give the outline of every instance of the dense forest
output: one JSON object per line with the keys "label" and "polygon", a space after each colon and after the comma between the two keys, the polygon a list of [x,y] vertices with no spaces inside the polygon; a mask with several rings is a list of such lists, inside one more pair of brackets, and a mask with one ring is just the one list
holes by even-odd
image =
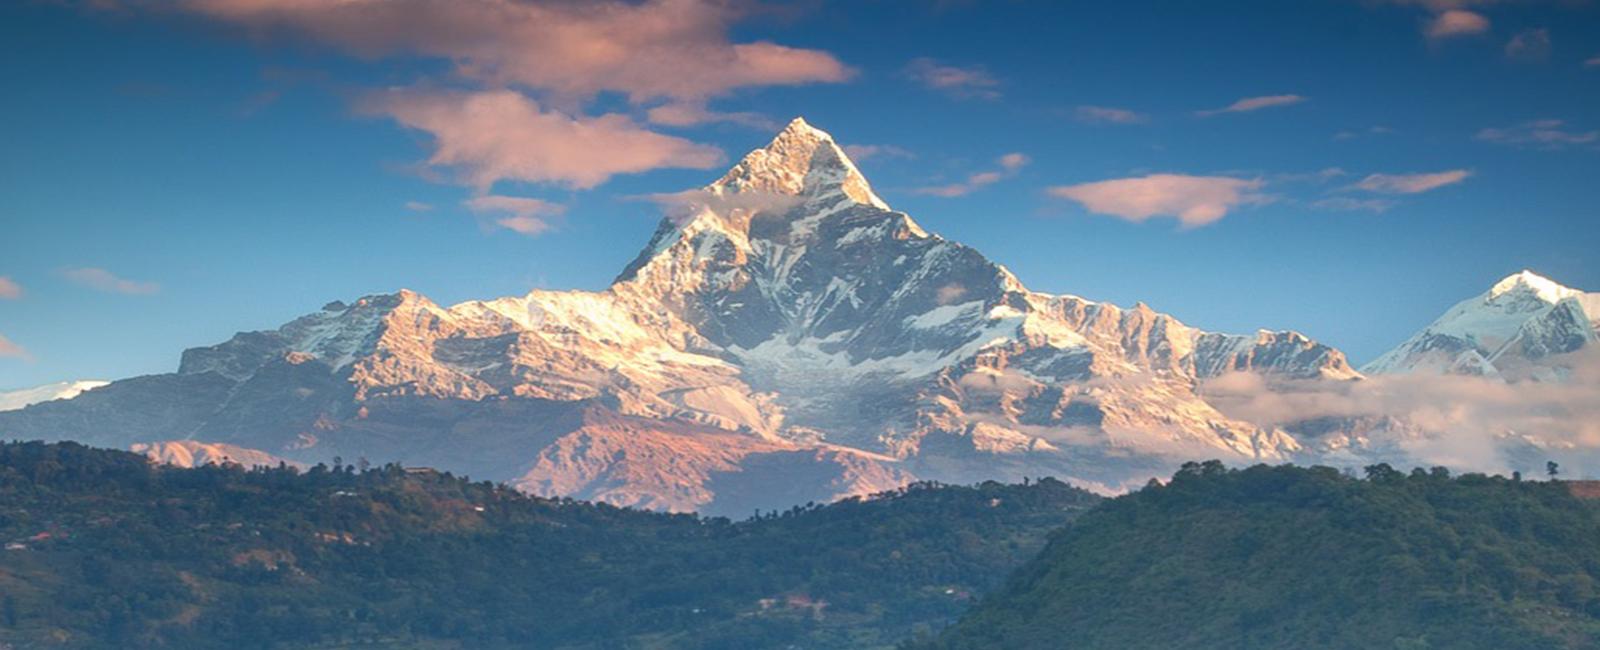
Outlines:
{"label": "dense forest", "polygon": [[918,648],[1084,648],[1367,648],[1400,650],[1430,648],[1600,648],[1600,518],[1591,502],[1574,498],[1567,484],[1475,475],[1453,477],[1443,468],[1402,473],[1384,465],[1369,467],[1363,480],[1327,468],[1259,467],[1233,471],[1211,462],[1187,465],[1168,483],[1110,500],[1056,534],[1044,551],[936,641],[914,644]]}
{"label": "dense forest", "polygon": [[919,485],[876,497],[768,513],[743,521],[643,512],[581,502],[532,498],[492,484],[393,465],[379,467],[323,466],[312,468],[154,467],[141,456],[71,444],[11,443],[0,446],[0,645],[31,648],[362,648],[643,648],[884,647],[945,626],[1043,547],[1049,533],[1102,499],[1055,481],[964,487]]}

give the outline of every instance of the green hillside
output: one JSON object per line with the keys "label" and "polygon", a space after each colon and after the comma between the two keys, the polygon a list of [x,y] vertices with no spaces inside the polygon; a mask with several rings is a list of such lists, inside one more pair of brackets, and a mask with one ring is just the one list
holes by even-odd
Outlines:
{"label": "green hillside", "polygon": [[744,522],[642,512],[578,502],[535,499],[485,483],[387,465],[364,472],[353,469],[154,468],[137,455],[70,444],[12,443],[0,449],[0,626],[0,643],[22,648],[513,647],[634,648],[891,647],[899,640],[944,626],[1041,548],[1048,533],[1101,499],[1058,482],[960,487],[921,485],[881,497],[769,514]]}
{"label": "green hillside", "polygon": [[1592,503],[1572,497],[1564,484],[1471,475],[1452,477],[1443,469],[1402,474],[1382,465],[1369,468],[1364,481],[1325,468],[1259,467],[1230,471],[1215,463],[1189,464],[1167,484],[1108,501],[1054,537],[1044,552],[927,648],[1180,648],[1495,648],[1600,648],[1600,520]]}

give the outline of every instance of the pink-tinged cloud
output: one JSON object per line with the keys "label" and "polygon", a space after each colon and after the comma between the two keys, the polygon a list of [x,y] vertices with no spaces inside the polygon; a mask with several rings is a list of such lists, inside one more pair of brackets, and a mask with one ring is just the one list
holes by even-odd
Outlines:
{"label": "pink-tinged cloud", "polygon": [[1530,62],[1539,62],[1548,58],[1552,48],[1551,38],[1548,29],[1524,29],[1507,42],[1505,53],[1508,58],[1515,61]]}
{"label": "pink-tinged cloud", "polygon": [[1019,152],[1013,152],[1001,156],[996,160],[999,170],[979,172],[971,174],[963,181],[949,184],[916,188],[911,191],[916,194],[949,198],[964,196],[984,187],[991,185],[1014,174],[1031,162],[1029,157]]}
{"label": "pink-tinged cloud", "polygon": [[983,66],[958,66],[942,64],[932,58],[922,57],[910,61],[905,70],[907,77],[924,86],[960,98],[998,99],[1001,95],[998,89],[999,83]]}
{"label": "pink-tinged cloud", "polygon": [[1092,213],[1108,215],[1134,222],[1142,222],[1152,217],[1167,216],[1176,217],[1184,228],[1198,227],[1217,221],[1242,204],[1263,202],[1267,199],[1256,191],[1264,184],[1261,180],[1214,176],[1195,176],[1175,174],[1154,174],[1146,176],[1116,179],[1069,186],[1051,187],[1047,191],[1050,195],[1075,201]]}
{"label": "pink-tinged cloud", "polygon": [[1479,34],[1488,31],[1490,24],[1487,18],[1476,12],[1458,9],[1451,9],[1438,14],[1430,21],[1425,29],[1425,35],[1431,39],[1438,39]]}
{"label": "pink-tinged cloud", "polygon": [[1082,122],[1092,124],[1118,124],[1122,125],[1142,123],[1146,121],[1146,117],[1134,111],[1120,108],[1087,105],[1077,107],[1075,113],[1076,119]]}
{"label": "pink-tinged cloud", "polygon": [[148,295],[156,293],[160,290],[160,286],[153,282],[139,281],[122,278],[105,269],[93,267],[69,268],[62,273],[66,278],[80,285],[104,292],[128,295]]}
{"label": "pink-tinged cloud", "polygon": [[1475,136],[1478,140],[1500,144],[1546,149],[1560,149],[1570,147],[1595,146],[1600,144],[1600,130],[1580,131],[1569,129],[1564,121],[1556,119],[1544,119],[1527,122],[1506,128],[1486,128],[1479,131]]}
{"label": "pink-tinged cloud", "polygon": [[472,198],[464,202],[465,206],[475,214],[486,215],[504,215],[493,219],[495,225],[526,236],[536,236],[549,230],[553,227],[547,218],[564,213],[564,207],[534,198],[497,195],[487,195]]}
{"label": "pink-tinged cloud", "polygon": [[7,276],[0,276],[0,299],[6,299],[11,300],[20,299],[24,293],[23,287]]}
{"label": "pink-tinged cloud", "polygon": [[547,111],[537,103],[515,91],[453,92],[410,88],[393,90],[369,96],[362,105],[367,112],[386,115],[411,128],[432,134],[435,148],[427,164],[458,170],[461,180],[485,193],[496,181],[507,180],[557,184],[580,189],[592,188],[615,175],[669,167],[707,169],[722,162],[721,150],[643,129],[626,116],[618,114],[574,118],[557,111]]}
{"label": "pink-tinged cloud", "polygon": [[1394,175],[1388,174],[1371,174],[1355,184],[1352,188],[1376,193],[1393,194],[1413,194],[1425,192],[1461,182],[1471,176],[1471,171],[1459,169],[1433,173],[1403,174]]}
{"label": "pink-tinged cloud", "polygon": [[620,92],[636,103],[654,99],[701,100],[744,87],[845,81],[853,72],[829,53],[766,42],[733,43],[728,29],[743,17],[743,4],[710,0],[589,0],[581,2],[558,0],[179,0],[189,10],[266,35],[303,36],[369,59],[410,54],[449,60],[460,75],[494,86],[518,84],[543,90],[576,103],[606,91]]}
{"label": "pink-tinged cloud", "polygon": [[32,359],[31,355],[26,349],[10,340],[2,334],[0,334],[0,358],[16,358],[26,360]]}
{"label": "pink-tinged cloud", "polygon": [[1305,102],[1309,99],[1301,95],[1289,94],[1243,98],[1223,108],[1200,111],[1195,114],[1205,117],[1226,113],[1233,113],[1250,112],[1268,108],[1287,106]]}
{"label": "pink-tinged cloud", "polygon": [[1600,67],[1600,55],[1598,55],[1587,59],[1584,63],[1585,67],[1595,68]]}

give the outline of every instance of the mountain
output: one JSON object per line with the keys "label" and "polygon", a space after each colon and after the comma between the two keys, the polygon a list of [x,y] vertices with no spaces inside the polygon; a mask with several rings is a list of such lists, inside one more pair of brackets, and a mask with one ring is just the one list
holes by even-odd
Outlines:
{"label": "mountain", "polygon": [[1277,462],[1297,455],[1301,446],[1289,433],[1224,416],[1196,390],[1201,380],[1246,371],[1281,379],[1345,381],[1359,377],[1339,351],[1290,331],[1235,335],[1203,332],[1141,304],[1130,308],[1028,290],[1011,272],[969,247],[928,232],[882,200],[829,134],[798,119],[707,187],[665,197],[670,207],[648,244],[604,292],[548,291],[443,307],[410,290],[334,303],[274,330],[242,333],[224,343],[185,351],[176,373],[126,379],[73,399],[0,415],[0,436],[75,440],[116,447],[176,440],[228,444],[306,463],[338,456],[429,465],[510,483],[529,492],[669,510],[732,514],[882,491],[919,478],[955,482],[1053,475],[1105,491],[1136,486],[1194,456]]}
{"label": "mountain", "polygon": [[1566,484],[1417,470],[1407,476],[1384,465],[1370,467],[1365,481],[1326,468],[1258,467],[1235,471],[1210,463],[1185,467],[1172,480],[1105,503],[1053,536],[1048,547],[935,641],[912,647],[949,649],[1314,648],[1574,649],[1600,647],[1600,598],[1594,588],[1600,578],[1600,507],[1570,495]]}
{"label": "mountain", "polygon": [[70,399],[86,391],[108,384],[110,382],[94,380],[80,380],[54,383],[36,387],[0,393],[0,411],[18,410],[32,404],[55,400]]}
{"label": "mountain", "polygon": [[1600,338],[1600,293],[1588,293],[1567,287],[1526,270],[1502,279],[1483,294],[1455,305],[1426,328],[1361,369],[1368,374],[1402,373],[1462,374],[1511,379],[1561,380],[1566,372],[1559,355],[1583,350]]}
{"label": "mountain", "polygon": [[308,471],[208,466],[190,469],[154,466],[135,454],[62,444],[0,443],[0,646],[20,648],[890,648],[916,631],[942,628],[1041,548],[1048,534],[1101,500],[1057,481],[955,487],[920,484],[870,498],[794,509],[739,522],[618,509],[602,504],[533,498],[499,486],[389,465],[362,471],[316,467]]}

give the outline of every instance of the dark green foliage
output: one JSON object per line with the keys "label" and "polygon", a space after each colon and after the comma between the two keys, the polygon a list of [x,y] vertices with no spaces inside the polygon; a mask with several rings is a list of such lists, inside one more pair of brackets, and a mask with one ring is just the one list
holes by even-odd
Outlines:
{"label": "dark green foliage", "polygon": [[1043,546],[1046,534],[1100,499],[1053,480],[1013,487],[991,483],[973,487],[918,485],[889,495],[764,515],[744,522],[642,512],[580,502],[531,498],[494,485],[388,465],[361,472],[352,467],[172,469],[149,466],[140,456],[71,444],[16,443],[0,445],[0,541],[22,546],[0,554],[0,647],[187,648],[354,647],[451,648],[520,647],[646,648],[881,647],[941,628]]}
{"label": "dark green foliage", "polygon": [[1056,535],[1042,553],[928,648],[1380,648],[1600,648],[1600,520],[1593,505],[1570,495],[1565,484],[1521,481],[1471,474],[1453,478],[1442,468],[1404,474],[1382,464],[1368,468],[1366,481],[1348,478],[1329,468],[1258,467],[1231,471],[1214,462],[1187,465],[1168,483],[1106,502]]}

